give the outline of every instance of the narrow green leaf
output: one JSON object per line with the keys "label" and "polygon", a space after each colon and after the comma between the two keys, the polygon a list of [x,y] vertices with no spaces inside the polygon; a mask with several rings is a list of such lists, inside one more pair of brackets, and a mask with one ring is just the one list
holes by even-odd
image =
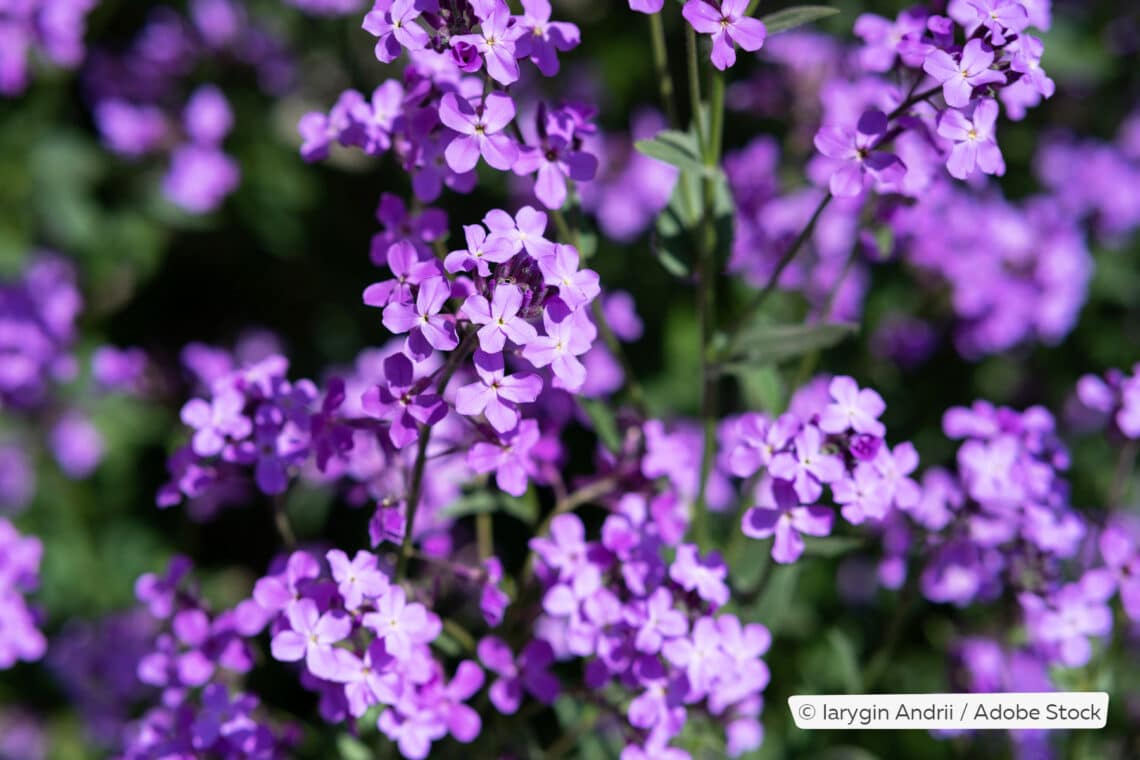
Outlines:
{"label": "narrow green leaf", "polygon": [[336,741],[337,749],[341,760],[368,760],[373,757],[373,752],[362,742],[357,738],[347,733],[342,733],[337,736]]}
{"label": "narrow green leaf", "polygon": [[638,140],[635,144],[636,149],[645,155],[680,169],[698,174],[705,174],[710,170],[702,161],[696,141],[691,135],[675,130],[663,130],[653,138]]}
{"label": "narrow green leaf", "polygon": [[812,6],[798,6],[785,9],[763,16],[760,20],[764,23],[769,35],[775,34],[828,17],[838,14],[838,9],[826,6]]}
{"label": "narrow green leaf", "polygon": [[804,555],[826,558],[832,558],[842,556],[865,546],[865,540],[850,536],[830,536],[822,537],[804,536]]}
{"label": "narrow green leaf", "polygon": [[858,694],[863,692],[863,684],[861,672],[855,647],[847,636],[839,628],[833,628],[828,631],[826,638],[835,655],[834,662],[835,668],[848,694]]}
{"label": "narrow green leaf", "polygon": [[743,330],[729,347],[722,371],[735,372],[758,365],[777,364],[816,351],[832,347],[858,331],[858,324],[842,322],[815,324],[761,324]]}
{"label": "narrow green leaf", "polygon": [[[755,608],[755,620],[765,625],[775,635],[783,626],[785,614],[790,607],[794,597],[802,563],[776,565],[772,568],[763,592]],[[766,542],[762,548],[757,547],[757,551],[770,551],[770,547]]]}

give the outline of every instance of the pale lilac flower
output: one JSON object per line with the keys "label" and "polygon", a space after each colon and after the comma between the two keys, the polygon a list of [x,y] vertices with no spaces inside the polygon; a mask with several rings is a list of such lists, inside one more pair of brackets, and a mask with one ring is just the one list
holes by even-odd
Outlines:
{"label": "pale lilac flower", "polygon": [[560,692],[560,681],[547,670],[554,660],[554,652],[549,643],[542,639],[534,639],[525,646],[516,661],[508,645],[497,637],[488,635],[479,642],[477,650],[479,659],[488,670],[500,676],[489,688],[489,696],[493,705],[504,715],[512,715],[518,710],[525,692],[544,704],[551,704]]}
{"label": "pale lilac flower", "polygon": [[516,53],[516,41],[524,31],[521,26],[511,24],[510,12],[505,3],[497,3],[487,17],[482,19],[479,33],[460,35],[451,38],[452,46],[463,43],[474,46],[482,56],[489,76],[501,85],[509,85],[518,80],[520,74]]}
{"label": "pale lilac flower", "polygon": [[414,368],[410,359],[402,353],[395,353],[385,359],[383,366],[385,384],[370,388],[362,398],[362,407],[367,414],[390,422],[389,435],[393,445],[402,448],[418,438],[420,424],[431,425],[441,420],[446,414],[446,406],[437,394],[425,391],[426,383],[415,380]]}
{"label": "pale lilac flower", "polygon": [[195,453],[205,457],[214,456],[220,453],[228,440],[241,440],[249,436],[252,431],[252,422],[243,413],[246,401],[245,396],[237,390],[229,390],[218,393],[210,402],[201,399],[193,399],[185,404],[180,412],[183,423],[196,430],[191,444]]}
{"label": "pale lilac flower", "polygon": [[824,432],[839,434],[851,429],[858,433],[866,433],[880,438],[885,435],[885,426],[877,419],[885,410],[886,406],[881,396],[871,388],[860,389],[853,378],[846,376],[837,376],[830,381],[829,388],[831,403],[825,408],[818,424]]}
{"label": "pale lilac flower", "polygon": [[652,14],[660,12],[664,5],[665,0],[629,0],[629,6],[631,10],[646,14]]}
{"label": "pale lilac flower", "polygon": [[464,232],[467,249],[450,252],[444,260],[444,267],[449,273],[466,272],[474,272],[484,278],[491,276],[490,263],[503,263],[510,260],[517,251],[512,250],[511,243],[494,234],[489,236],[482,225],[464,225]]}
{"label": "pale lilac flower", "polygon": [[446,148],[445,155],[448,164],[453,171],[461,173],[474,169],[481,155],[491,167],[505,171],[511,169],[519,157],[518,147],[512,139],[502,131],[514,119],[516,111],[513,100],[505,93],[491,92],[485,96],[482,103],[475,109],[467,99],[452,93],[445,94],[440,102],[439,116],[444,125],[458,133]]}
{"label": "pale lilac flower", "polygon": [[503,351],[507,339],[520,346],[526,346],[538,338],[536,329],[519,314],[523,304],[523,292],[516,286],[501,282],[495,289],[490,302],[482,295],[474,294],[468,297],[459,311],[459,317],[469,319],[473,324],[482,325],[477,333],[481,348],[488,353],[497,353]]}
{"label": "pale lilac flower", "polygon": [[369,306],[383,308],[393,303],[404,303],[412,300],[412,286],[418,286],[430,277],[441,275],[438,262],[434,259],[423,260],[413,245],[406,240],[398,240],[387,249],[386,262],[394,278],[370,285],[363,293],[363,302]]}
{"label": "pale lilac flower", "polygon": [[665,588],[657,588],[647,599],[633,602],[626,606],[624,613],[625,622],[636,630],[634,645],[637,650],[649,654],[656,654],[666,640],[685,635],[688,629],[688,621],[684,613],[674,608],[672,594]]}
{"label": "pale lilac flower", "polygon": [[835,504],[841,505],[841,513],[844,519],[855,525],[861,524],[867,520],[880,520],[885,517],[891,503],[882,477],[874,467],[866,463],[860,463],[856,467],[851,476],[842,478],[831,484]]}
{"label": "pale lilac flower", "polygon": [[517,39],[516,57],[529,58],[544,76],[552,77],[558,74],[560,68],[557,52],[565,52],[577,47],[580,42],[580,31],[576,25],[568,22],[550,22],[552,9],[549,0],[522,0],[523,15],[515,19],[524,32]]}
{"label": "pale lilac flower", "polygon": [[955,61],[950,54],[940,49],[932,51],[923,63],[923,70],[943,85],[943,95],[947,104],[955,108],[961,108],[968,105],[974,88],[988,84],[1005,82],[1005,75],[990,68],[995,58],[993,50],[980,39],[974,39],[966,44],[959,61]]}
{"label": "pale lilac flower", "polygon": [[358,609],[366,599],[372,599],[382,596],[387,592],[389,585],[387,576],[378,569],[377,559],[375,555],[365,551],[358,551],[351,561],[342,550],[334,549],[327,552],[326,556],[333,578],[337,581],[338,591],[344,600],[345,608],[351,610]]}
{"label": "pale lilac flower", "polygon": [[977,13],[981,26],[989,31],[990,41],[995,45],[1004,45],[1008,40],[1007,34],[1014,37],[1029,26],[1029,18],[1025,8],[1016,0],[969,0],[969,4]]}
{"label": "pale lilac flower", "polygon": [[416,0],[376,0],[374,9],[364,16],[362,28],[378,38],[375,48],[376,58],[384,63],[389,63],[397,58],[404,47],[413,52],[426,47],[429,41],[428,33],[420,26],[417,20],[422,12],[416,6]]}
{"label": "pale lilac flower", "polygon": [[901,180],[907,169],[896,155],[875,148],[886,133],[889,125],[886,115],[877,109],[870,109],[862,114],[854,131],[841,127],[822,127],[815,135],[814,144],[822,154],[841,163],[830,178],[830,190],[836,197],[854,197],[872,183],[895,184]]}
{"label": "pale lilac flower", "polygon": [[824,451],[824,436],[815,425],[806,425],[796,436],[793,442],[793,451],[778,454],[773,459],[768,471],[772,476],[794,484],[795,490],[804,503],[815,503],[822,495],[822,484],[834,482],[843,476],[844,470],[843,462],[835,455]]}
{"label": "pale lilac flower", "polygon": [[521,496],[526,493],[528,480],[534,468],[530,455],[532,450],[539,441],[540,433],[537,422],[531,419],[523,419],[511,434],[502,438],[499,443],[481,441],[476,443],[469,449],[466,459],[468,465],[477,473],[495,472],[496,483],[504,491],[513,496]]}
{"label": "pale lilac flower", "polygon": [[977,101],[971,117],[958,110],[949,110],[943,113],[938,125],[938,134],[955,142],[946,165],[950,174],[959,179],[967,179],[976,168],[987,174],[1002,176],[1005,171],[1005,164],[994,134],[994,129],[999,110],[997,102],[991,98]]}
{"label": "pale lilac flower", "polygon": [[555,244],[545,237],[548,220],[547,214],[528,205],[521,207],[513,219],[505,210],[497,209],[488,212],[483,221],[487,228],[491,233],[491,239],[506,241],[512,253],[516,254],[524,250],[535,260],[540,260],[552,252]]}
{"label": "pale lilac flower", "polygon": [[573,393],[585,383],[585,368],[577,357],[589,350],[597,330],[583,312],[573,312],[556,322],[549,309],[542,314],[546,333],[529,342],[522,355],[536,367],[551,366],[555,376],[554,385]]}
{"label": "pale lilac flower", "polygon": [[833,517],[831,510],[820,506],[805,506],[801,504],[791,483],[776,479],[771,486],[771,504],[754,506],[745,513],[742,522],[742,532],[748,537],[758,539],[774,538],[771,556],[778,563],[794,563],[804,552],[804,544],[801,534],[816,536],[826,536],[831,532]]}
{"label": "pale lilac flower", "polygon": [[539,267],[543,274],[545,284],[559,289],[559,297],[572,309],[577,309],[594,300],[601,293],[598,273],[587,269],[579,270],[579,253],[572,245],[557,244],[552,255],[539,259]]}
{"label": "pale lilac flower", "polygon": [[329,678],[337,672],[339,662],[332,645],[348,637],[352,629],[352,620],[342,612],[334,610],[321,614],[315,602],[310,599],[302,599],[285,610],[291,628],[275,634],[271,642],[273,658],[283,662],[292,662],[304,659],[309,670],[318,677]]}
{"label": "pale lilac flower", "polygon": [[722,0],[719,8],[701,0],[688,0],[683,7],[682,15],[697,32],[712,35],[713,39],[711,59],[714,66],[722,71],[734,65],[736,59],[735,44],[750,52],[758,51],[763,45],[767,31],[763,23],[745,15],[749,0]]}
{"label": "pale lilac flower", "polygon": [[363,625],[373,631],[379,639],[383,640],[386,652],[397,659],[404,660],[411,656],[412,648],[417,645],[429,643],[437,637],[441,629],[441,625],[438,619],[421,604],[417,602],[408,603],[404,588],[397,586],[391,586],[389,592],[375,601],[376,611],[366,614],[363,618]]}
{"label": "pale lilac flower", "polygon": [[385,327],[395,334],[410,332],[407,344],[410,353],[417,357],[427,356],[432,348],[448,352],[459,345],[453,317],[440,313],[451,294],[451,286],[444,277],[431,277],[420,284],[414,305],[407,302],[393,302],[384,308],[382,321]]}
{"label": "pale lilac flower", "polygon": [[489,354],[483,351],[475,351],[474,364],[480,381],[458,388],[455,404],[456,411],[467,416],[484,415],[494,429],[501,434],[508,433],[515,428],[519,420],[517,405],[534,402],[542,389],[542,379],[534,374],[505,375],[502,353]]}
{"label": "pale lilac flower", "polygon": [[687,591],[694,592],[702,599],[719,607],[727,603],[730,597],[730,591],[726,583],[728,568],[717,551],[712,551],[706,557],[702,558],[698,547],[693,544],[682,544],[677,547],[675,558],[669,568],[669,577]]}

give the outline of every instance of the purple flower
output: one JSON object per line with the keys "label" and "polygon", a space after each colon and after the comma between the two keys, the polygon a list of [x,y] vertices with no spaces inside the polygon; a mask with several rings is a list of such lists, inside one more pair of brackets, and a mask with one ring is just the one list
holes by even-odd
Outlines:
{"label": "purple flower", "polygon": [[428,33],[417,22],[421,12],[416,6],[416,0],[376,0],[373,10],[366,14],[363,21],[362,28],[378,38],[375,48],[376,59],[388,64],[399,56],[402,48],[406,48],[410,51],[420,50],[426,47],[429,41]]}
{"label": "purple flower", "polygon": [[968,106],[974,88],[988,84],[1005,82],[1005,75],[990,68],[995,58],[993,50],[980,39],[973,39],[966,44],[957,63],[945,50],[936,49],[929,54],[923,64],[923,70],[943,85],[943,95],[947,105],[957,108]]}
{"label": "purple flower", "polygon": [[634,643],[636,649],[647,654],[656,654],[666,640],[685,635],[688,630],[688,620],[682,612],[674,608],[672,595],[666,588],[657,588],[647,599],[633,602],[626,607],[624,613],[625,622],[635,629],[636,633]]}
{"label": "purple flower", "polygon": [[1114,576],[1121,602],[1125,612],[1131,620],[1140,622],[1140,547],[1134,535],[1125,529],[1124,525],[1110,524],[1101,534],[1098,542],[1101,555],[1108,569]]}
{"label": "purple flower", "polygon": [[48,441],[53,455],[64,474],[73,479],[82,479],[93,473],[102,460],[104,453],[104,439],[99,430],[87,416],[74,410],[66,413],[52,426]]}
{"label": "purple flower", "polygon": [[474,46],[483,57],[488,73],[492,79],[502,85],[509,85],[518,80],[520,74],[516,52],[516,41],[524,31],[521,26],[511,24],[510,12],[505,3],[496,2],[487,16],[481,20],[479,33],[460,35],[451,38],[452,46],[464,43]]}
{"label": "purple flower", "polygon": [[363,408],[368,414],[390,422],[389,436],[394,446],[402,448],[418,438],[420,425],[434,425],[446,416],[446,407],[436,393],[424,393],[426,383],[415,379],[413,363],[404,354],[396,353],[384,360],[385,384],[368,389],[362,400]]}
{"label": "purple flower", "polygon": [[885,410],[886,406],[881,396],[872,389],[860,389],[854,379],[846,376],[839,376],[831,379],[828,390],[832,401],[824,410],[819,421],[819,428],[828,433],[841,434],[849,429],[859,433],[865,433],[881,438],[885,435],[885,426],[877,419]]}
{"label": "purple flower", "polygon": [[597,332],[584,312],[575,312],[565,316],[559,321],[555,321],[548,308],[542,315],[546,334],[528,342],[522,355],[536,367],[551,366],[555,376],[554,385],[573,393],[585,383],[585,368],[577,357],[588,351]]}
{"label": "purple flower", "polygon": [[304,659],[309,670],[318,677],[329,678],[336,674],[339,660],[334,653],[333,645],[349,636],[352,630],[352,620],[342,612],[334,610],[321,614],[315,602],[310,599],[302,599],[285,610],[290,628],[277,633],[270,642],[273,658],[283,662],[292,662]]}
{"label": "purple flower", "polygon": [[726,583],[728,569],[718,552],[714,551],[704,558],[700,556],[699,548],[692,544],[683,544],[677,547],[676,555],[669,569],[669,577],[687,591],[694,592],[703,600],[719,607],[727,603],[730,597],[730,591]]}
{"label": "purple flower", "polygon": [[418,358],[430,355],[432,348],[448,352],[459,345],[453,316],[440,314],[451,294],[450,284],[445,277],[431,277],[420,283],[414,304],[404,301],[391,302],[384,309],[382,321],[385,327],[395,334],[408,333],[407,348],[410,354]]}
{"label": "purple flower", "polygon": [[571,23],[550,21],[552,9],[549,0],[522,0],[524,14],[516,19],[523,32],[516,41],[516,55],[520,58],[529,58],[544,76],[552,77],[558,74],[560,68],[557,53],[572,50],[580,43],[580,32],[577,26]]}
{"label": "purple flower", "polygon": [[469,416],[483,415],[499,434],[506,434],[515,428],[520,420],[516,404],[534,403],[542,389],[542,379],[536,374],[526,374],[506,376],[502,353],[490,354],[480,350],[475,353],[474,362],[480,381],[459,388],[456,395],[455,406],[457,412]]}
{"label": "purple flower", "polygon": [[794,563],[801,555],[805,547],[801,535],[826,536],[832,531],[833,514],[829,509],[819,506],[805,506],[801,504],[791,483],[781,480],[774,480],[771,486],[772,504],[755,506],[746,511],[742,521],[742,531],[746,536],[757,539],[774,538],[771,556],[778,563]]}
{"label": "purple flower", "polygon": [[373,705],[379,702],[390,704],[396,703],[399,698],[400,679],[398,674],[393,672],[381,672],[393,659],[385,652],[383,641],[375,640],[369,646],[361,658],[349,650],[339,650],[339,664],[335,680],[344,685],[344,695],[346,699],[349,713],[355,717],[360,717]]}
{"label": "purple flower", "polygon": [[539,259],[539,266],[543,274],[545,284],[559,289],[559,297],[572,309],[577,309],[593,301],[600,293],[599,275],[591,270],[579,270],[579,253],[573,246],[559,244],[555,246],[553,254]]}
{"label": "purple flower", "polygon": [[663,646],[664,658],[671,664],[683,669],[687,676],[691,693],[701,695],[706,694],[711,683],[731,665],[721,646],[721,636],[715,621],[712,617],[706,616],[696,620],[692,628],[691,636],[672,639]]}
{"label": "purple flower", "polygon": [[1112,582],[1099,573],[1088,573],[1078,582],[1067,584],[1045,598],[1029,593],[1023,593],[1018,597],[1026,617],[1026,624],[1031,641],[1044,648],[1049,655],[1062,665],[1072,668],[1083,667],[1093,656],[1089,637],[1104,638],[1111,634],[1113,626],[1113,613],[1107,602],[1114,591]]}
{"label": "purple flower", "polygon": [[219,454],[228,440],[239,441],[248,437],[252,430],[252,423],[243,413],[246,402],[244,395],[235,390],[225,390],[220,392],[209,402],[202,399],[194,399],[186,403],[181,410],[181,418],[183,423],[196,430],[191,442],[194,452],[200,456],[208,457]]}
{"label": "purple flower", "polygon": [[388,266],[395,278],[372,284],[363,292],[363,302],[369,306],[384,308],[393,303],[406,303],[412,300],[412,286],[418,286],[427,280],[441,275],[438,262],[434,259],[422,260],[414,246],[406,240],[398,240],[387,249],[386,258]]}
{"label": "purple flower", "polygon": [[774,477],[793,484],[798,497],[808,504],[816,502],[822,494],[822,484],[834,482],[843,476],[844,470],[843,462],[835,455],[824,450],[825,439],[819,429],[813,425],[806,425],[796,436],[793,441],[793,451],[777,454],[773,459],[768,472]]}
{"label": "purple flower", "polygon": [[513,250],[510,242],[496,235],[489,236],[483,225],[464,225],[464,231],[467,248],[450,252],[443,263],[445,268],[449,273],[466,272],[474,272],[481,277],[488,278],[491,274],[489,263],[499,264],[510,260],[518,252]]}
{"label": "purple flower", "polygon": [[880,520],[885,517],[892,502],[887,494],[883,476],[873,467],[866,463],[860,463],[856,467],[851,476],[842,478],[831,484],[835,502],[840,505],[843,518],[852,524],[860,524],[868,520]]}
{"label": "purple flower", "polygon": [[1028,13],[1023,5],[1015,0],[969,0],[968,5],[974,9],[982,26],[989,31],[990,41],[995,45],[1001,46],[1007,42],[1007,34],[1016,35],[1028,27],[1029,23]]}
{"label": "purple flower", "polygon": [[994,134],[994,129],[999,109],[997,102],[992,99],[983,99],[976,102],[971,118],[959,110],[948,110],[942,114],[938,124],[938,134],[955,142],[946,165],[950,174],[959,179],[968,179],[976,168],[987,174],[1002,176],[1005,172],[1005,164]]}
{"label": "purple flower", "polygon": [[333,577],[337,581],[338,591],[343,598],[346,609],[353,610],[360,608],[366,599],[374,599],[384,595],[389,587],[388,578],[378,568],[376,555],[364,551],[358,551],[351,562],[343,551],[332,549],[326,555]]}
{"label": "purple flower", "polygon": [[172,152],[169,168],[162,181],[163,194],[173,203],[192,214],[203,214],[215,210],[240,182],[240,168],[236,161],[215,147],[186,144]]}
{"label": "purple flower", "polygon": [[736,60],[735,44],[750,53],[763,47],[767,31],[763,22],[746,16],[748,0],[722,0],[719,8],[701,0],[688,0],[682,10],[682,15],[697,32],[712,35],[713,39],[711,59],[714,66],[722,71],[734,65]]}
{"label": "purple flower", "polygon": [[536,197],[549,209],[560,209],[565,202],[567,193],[566,185],[567,179],[584,182],[592,180],[596,174],[598,163],[596,157],[589,153],[575,148],[572,142],[563,135],[551,133],[543,137],[542,144],[535,146],[523,146],[513,166],[514,173],[523,176],[538,172],[534,189]]}
{"label": "purple flower", "polygon": [[523,649],[516,661],[508,645],[497,637],[488,635],[479,642],[477,651],[480,660],[487,669],[500,677],[489,688],[489,696],[493,705],[504,715],[512,715],[518,710],[525,692],[544,704],[551,704],[560,693],[560,684],[557,678],[547,671],[554,660],[554,652],[549,643],[542,639],[531,640]]}
{"label": "purple flower", "polygon": [[473,324],[482,325],[477,334],[481,348],[487,353],[497,353],[503,351],[507,339],[520,346],[526,346],[537,339],[537,331],[519,313],[523,305],[523,293],[517,286],[501,283],[495,288],[490,303],[484,296],[475,294],[468,297],[459,311],[459,317],[469,319]]}
{"label": "purple flower", "polygon": [[664,5],[664,0],[629,0],[629,9],[646,14],[652,14],[660,12]]}
{"label": "purple flower", "polygon": [[183,125],[187,135],[197,143],[205,145],[219,145],[230,131],[233,124],[233,115],[228,102],[220,89],[212,85],[202,85],[192,94],[183,111]]}
{"label": "purple flower", "polygon": [[864,112],[860,118],[854,132],[847,128],[833,127],[823,127],[816,133],[814,141],[816,148],[824,155],[841,163],[830,179],[830,190],[836,197],[854,197],[872,183],[895,185],[901,179],[907,169],[896,155],[874,149],[886,133],[889,125],[886,115],[878,110],[872,109]]}
{"label": "purple flower", "polygon": [[495,209],[487,213],[483,222],[491,233],[491,239],[506,242],[513,255],[525,250],[533,259],[539,260],[553,252],[555,244],[545,237],[548,219],[546,213],[537,210],[530,206],[522,206],[513,219],[506,211]]}
{"label": "purple flower", "polygon": [[496,484],[504,491],[514,496],[521,496],[526,492],[528,479],[534,468],[531,458],[531,451],[539,441],[540,433],[537,422],[530,419],[525,419],[520,422],[512,433],[502,437],[498,443],[482,441],[475,443],[467,452],[466,463],[477,473],[495,472]]}
{"label": "purple flower", "polygon": [[462,173],[474,169],[481,155],[490,166],[503,171],[510,170],[519,157],[519,151],[513,140],[501,131],[514,119],[516,111],[513,100],[505,93],[493,92],[487,94],[476,110],[466,98],[462,98],[453,93],[446,93],[440,102],[439,117],[443,124],[459,134],[446,147],[445,155],[448,165],[453,171]]}
{"label": "purple flower", "polygon": [[363,625],[373,631],[379,639],[383,640],[386,652],[400,661],[410,658],[413,646],[430,643],[437,637],[441,629],[440,621],[422,605],[416,602],[408,603],[404,589],[398,586],[392,586],[389,591],[375,602],[376,611],[368,613],[363,617]]}

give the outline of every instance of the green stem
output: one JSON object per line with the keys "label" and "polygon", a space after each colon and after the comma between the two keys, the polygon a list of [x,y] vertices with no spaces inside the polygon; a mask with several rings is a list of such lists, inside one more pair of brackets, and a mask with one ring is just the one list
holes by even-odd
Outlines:
{"label": "green stem", "polygon": [[1124,506],[1123,502],[1128,492],[1128,485],[1140,446],[1140,442],[1129,440],[1121,449],[1117,461],[1112,484],[1109,490],[1107,507],[1114,509]]}
{"label": "green stem", "polygon": [[[422,492],[424,471],[427,459],[427,449],[430,442],[432,427],[428,425],[420,425],[417,452],[414,464],[406,509],[405,532],[399,556],[397,561],[396,576],[397,583],[404,578],[409,560],[413,552],[413,528]],[[437,387],[437,393],[442,394],[462,361],[473,349],[478,339],[476,331],[472,331],[464,337],[459,346],[451,354],[441,372]]]}
{"label": "green stem", "polygon": [[688,80],[690,103],[697,132],[698,144],[702,155],[706,154],[706,140],[707,132],[702,105],[700,78],[700,71],[698,59],[698,42],[695,30],[691,26],[686,24],[686,41]]}
{"label": "green stem", "polygon": [[466,652],[476,652],[476,642],[474,636],[462,626],[450,618],[442,618],[442,624],[443,630],[449,634]]}
{"label": "green stem", "polygon": [[820,216],[833,197],[829,191],[823,197],[810,218],[807,224],[800,232],[778,263],[775,269],[762,290],[746,308],[744,317],[739,321],[734,332],[738,332],[749,322],[749,318],[759,311],[774,290],[785,269],[789,266],[811,235]]}
{"label": "green stem", "polygon": [[655,71],[662,104],[666,112],[670,124],[677,126],[677,111],[673,79],[669,68],[663,17],[663,13],[649,14],[650,29]]}
{"label": "green stem", "polygon": [[294,549],[296,545],[296,538],[286,511],[286,507],[283,496],[279,494],[274,496],[272,500],[272,508],[275,527],[285,546],[290,550]]}
{"label": "green stem", "polygon": [[482,512],[476,515],[476,525],[477,543],[480,559],[484,560],[493,555],[494,547],[492,514],[486,512]]}

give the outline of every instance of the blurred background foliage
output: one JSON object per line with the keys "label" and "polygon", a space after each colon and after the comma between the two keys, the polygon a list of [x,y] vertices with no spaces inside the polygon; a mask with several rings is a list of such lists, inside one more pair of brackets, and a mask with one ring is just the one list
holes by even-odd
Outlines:
{"label": "blurred background foliage", "polygon": [[[237,127],[226,148],[242,165],[242,186],[218,212],[197,219],[175,209],[158,193],[159,167],[114,158],[99,146],[79,76],[43,70],[26,95],[0,101],[0,275],[11,278],[36,249],[57,250],[77,262],[86,305],[81,321],[80,355],[101,342],[142,347],[160,369],[157,398],[85,400],[106,440],[107,457],[94,475],[81,483],[66,479],[43,451],[35,451],[38,492],[17,525],[41,537],[46,548],[40,602],[50,634],[74,618],[90,618],[132,606],[134,578],[162,567],[173,552],[193,555],[218,602],[241,599],[278,548],[267,505],[256,502],[203,525],[154,506],[154,493],[165,478],[164,456],[182,436],[176,413],[187,391],[176,370],[178,350],[192,340],[229,346],[250,328],[267,328],[282,339],[296,376],[316,377],[386,339],[376,311],[362,306],[360,292],[378,277],[367,256],[380,192],[408,193],[406,179],[395,166],[343,152],[324,165],[306,166],[297,155],[296,119],[308,109],[325,109],[346,86],[368,92],[386,76],[356,18],[312,19],[275,0],[250,2],[251,13],[275,27],[296,56],[297,86],[279,100],[261,93],[246,72],[205,66],[194,77],[220,83],[235,108]],[[770,625],[776,637],[761,757],[867,758],[1005,755],[1004,737],[935,739],[922,732],[811,733],[794,730],[784,705],[787,694],[838,691],[939,691],[948,685],[947,644],[962,623],[993,627],[992,611],[963,613],[927,605],[909,586],[900,593],[881,593],[855,614],[836,592],[836,572],[857,572],[838,555],[779,569],[767,568],[763,551],[748,547],[729,556],[742,589],[763,583],[763,593],[736,601],[742,617]],[[1030,346],[970,364],[944,340],[932,359],[910,370],[874,358],[866,343],[872,328],[887,311],[934,314],[938,297],[891,263],[875,270],[860,337],[825,352],[820,371],[848,373],[879,390],[889,403],[884,420],[896,440],[914,439],[926,466],[952,461],[954,447],[939,431],[944,409],[980,398],[1021,407],[1038,402],[1058,411],[1081,373],[1129,366],[1140,357],[1140,246],[1135,240],[1120,250],[1094,251],[1097,269],[1079,325],[1059,346]],[[1035,192],[1031,161],[1042,135],[1056,128],[1107,140],[1140,99],[1140,4],[1059,0],[1043,63],[1058,84],[1057,95],[1018,124],[1003,124],[1002,144],[1010,168],[1001,186],[1014,199]],[[656,414],[682,416],[697,410],[697,336],[691,288],[663,271],[644,240],[623,246],[601,238],[592,261],[607,287],[632,292],[647,332],[629,351]],[[554,6],[582,27],[582,47],[565,58],[570,82],[599,98],[602,129],[624,132],[634,107],[657,104],[646,27],[618,1],[568,0]],[[24,665],[0,674],[0,703],[15,703],[50,716],[54,758],[93,756],[47,667]],[[1073,687],[1105,688],[1113,693],[1112,732],[1074,738],[1073,757],[1140,756],[1136,726],[1127,724],[1123,702],[1140,694],[1136,662],[1120,652],[1114,668],[1075,673]],[[360,546],[366,515],[337,503],[331,494],[295,492],[289,506],[301,533]],[[1076,440],[1071,477],[1075,504],[1103,504],[1117,463],[1107,441]],[[89,45],[113,48],[127,43],[157,3],[104,1],[90,18]],[[787,401],[790,371],[759,370],[739,384],[729,408],[776,407]],[[800,177],[806,153],[778,121],[730,117],[726,145],[739,148],[760,131],[782,139],[789,176]],[[502,181],[490,177],[473,196],[445,196],[453,234],[507,197]],[[894,15],[905,3],[842,1],[822,29],[846,39],[860,11]],[[772,313],[786,322],[801,319],[806,307],[798,296],[773,299]],[[280,684],[271,700],[302,712],[310,707],[307,695]],[[499,515],[495,530],[505,545],[526,534],[522,521]],[[738,283],[718,305],[726,319],[738,310],[748,288]],[[0,419],[0,438],[39,422]],[[676,23],[669,30],[674,59],[683,48]],[[599,744],[582,744],[584,757],[610,751]],[[589,467],[589,436],[575,465]],[[360,749],[342,741],[345,758]]]}

